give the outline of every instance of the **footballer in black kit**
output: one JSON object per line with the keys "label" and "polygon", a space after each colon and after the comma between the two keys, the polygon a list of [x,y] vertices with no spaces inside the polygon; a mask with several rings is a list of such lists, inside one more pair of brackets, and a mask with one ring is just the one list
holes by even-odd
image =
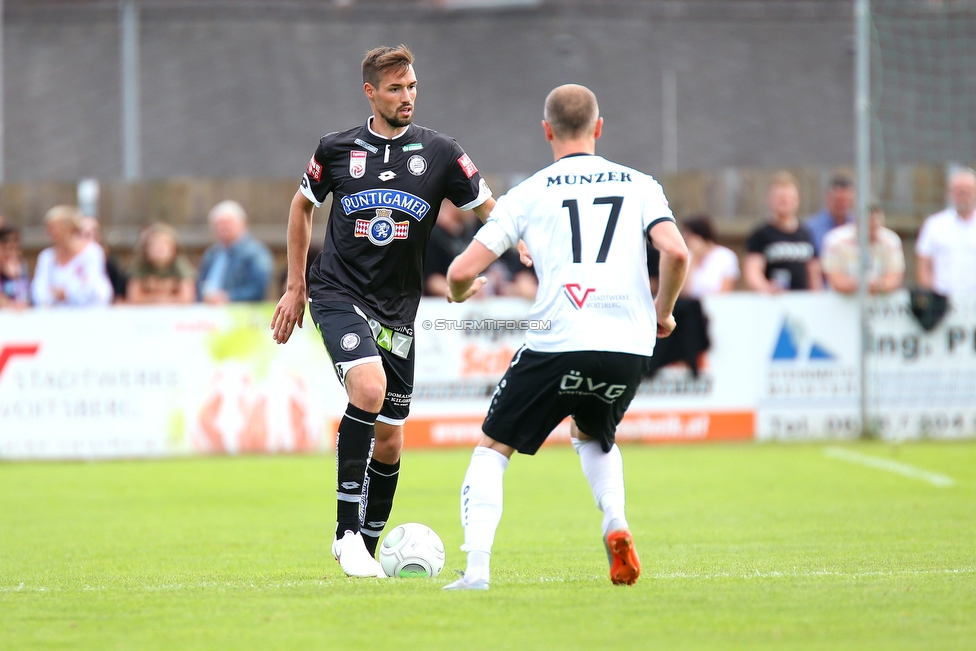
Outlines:
{"label": "footballer in black kit", "polygon": [[492,194],[477,169],[454,139],[412,123],[392,141],[375,134],[368,125],[323,137],[302,180],[301,192],[318,206],[332,193],[333,200],[323,252],[310,271],[309,294],[312,302],[338,302],[358,304],[368,315],[391,327],[412,325],[422,293],[422,277],[426,248],[442,201],[445,197],[464,211],[482,204]]}
{"label": "footballer in black kit", "polygon": [[[404,46],[370,50],[363,62],[364,91],[374,113],[363,126],[323,136],[307,167],[288,217],[288,283],[271,322],[276,342],[286,343],[296,325],[301,327],[307,298],[310,313],[349,398],[336,440],[337,486],[337,528],[331,551],[349,576],[376,576],[382,572],[373,554],[391,509],[397,482],[404,423],[409,411],[414,375],[414,321],[422,293],[424,261],[431,231],[444,198],[464,210],[473,210],[483,222],[494,205],[491,192],[472,161],[453,138],[411,123],[417,86],[411,51]],[[310,240],[312,213],[332,194],[332,204],[323,249],[308,271],[307,287],[304,267]]]}

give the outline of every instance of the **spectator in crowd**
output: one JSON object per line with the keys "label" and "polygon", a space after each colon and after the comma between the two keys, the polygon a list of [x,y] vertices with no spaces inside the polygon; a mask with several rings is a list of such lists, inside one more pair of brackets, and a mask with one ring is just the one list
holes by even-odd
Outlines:
{"label": "spectator in crowd", "polygon": [[[446,295],[447,287],[446,273],[449,265],[470,243],[481,224],[472,211],[461,211],[448,200],[444,200],[435,225],[431,232],[424,272],[424,294],[442,297]],[[516,296],[534,300],[538,284],[534,271],[521,263],[518,253],[513,249],[506,252],[483,273],[488,280],[475,297],[479,299],[490,296]]]}
{"label": "spectator in crowd", "polygon": [[734,289],[740,276],[739,263],[736,254],[731,250],[715,242],[712,220],[709,215],[701,213],[690,216],[683,221],[681,231],[692,257],[688,275],[681,294],[684,298],[700,298],[708,294],[727,292]]}
{"label": "spectator in crowd", "polygon": [[773,177],[769,186],[767,200],[771,215],[770,221],[756,229],[747,240],[746,247],[747,252],[743,267],[743,279],[748,289],[768,294],[774,294],[787,290],[822,290],[821,270],[810,233],[800,225],[797,215],[800,201],[798,188],[795,178],[787,172],[778,172]]}
{"label": "spectator in crowd", "polygon": [[19,230],[11,226],[4,226],[0,222],[0,309],[7,308],[21,309],[28,306],[30,302],[30,284],[27,265],[23,259],[20,244]]}
{"label": "spectator in crowd", "polygon": [[273,268],[273,260],[269,249],[249,234],[247,216],[242,206],[237,201],[227,200],[215,205],[208,217],[216,242],[205,250],[202,258],[198,277],[200,294],[203,301],[210,304],[222,304],[233,301],[259,301],[264,300]]}
{"label": "spectator in crowd", "polygon": [[943,296],[976,295],[976,171],[970,168],[960,168],[950,174],[948,185],[949,208],[928,217],[922,225],[915,245],[917,282],[920,289],[932,291]]}
{"label": "spectator in crowd", "polygon": [[[904,254],[900,237],[893,231],[885,227],[885,215],[880,205],[872,205],[869,214],[869,232],[870,266],[867,271],[868,289],[871,294],[888,293],[903,286],[905,266]],[[853,294],[858,291],[861,265],[860,246],[857,223],[841,225],[827,233],[823,243],[822,267],[830,287],[841,293]]]}
{"label": "spectator in crowd", "polygon": [[186,304],[194,302],[196,298],[195,270],[186,257],[180,250],[176,231],[169,225],[162,223],[154,223],[142,232],[133,254],[133,263],[127,286],[126,298],[132,304]]}
{"label": "spectator in crowd", "polygon": [[105,270],[113,289],[113,302],[119,303],[124,301],[126,296],[128,278],[123,265],[103,244],[100,223],[94,216],[82,216],[79,234],[84,238],[97,244],[102,250],[106,260]]}
{"label": "spectator in crowd", "polygon": [[77,207],[66,205],[59,205],[50,209],[45,216],[46,231],[52,245],[39,254],[31,287],[32,301],[35,306],[97,306],[110,304],[113,296],[112,286],[105,270],[105,257],[101,246],[80,234],[82,215]]}
{"label": "spectator in crowd", "polygon": [[855,222],[854,206],[855,196],[855,188],[851,179],[840,174],[831,179],[826,195],[824,209],[808,218],[803,224],[812,236],[815,249],[815,255],[820,258],[825,234],[834,228]]}
{"label": "spectator in crowd", "polygon": [[448,288],[446,273],[451,262],[468,246],[478,229],[473,211],[461,211],[445,198],[442,204],[430,236],[424,270],[424,295],[444,297]]}

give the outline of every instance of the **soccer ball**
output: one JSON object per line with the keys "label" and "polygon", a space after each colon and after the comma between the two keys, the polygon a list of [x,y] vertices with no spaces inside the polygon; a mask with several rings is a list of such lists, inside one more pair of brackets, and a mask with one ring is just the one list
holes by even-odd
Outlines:
{"label": "soccer ball", "polygon": [[445,561],[445,551],[443,543],[437,534],[427,526],[417,523],[406,523],[396,527],[387,534],[380,547],[380,563],[386,575],[390,577],[435,577],[442,571]]}

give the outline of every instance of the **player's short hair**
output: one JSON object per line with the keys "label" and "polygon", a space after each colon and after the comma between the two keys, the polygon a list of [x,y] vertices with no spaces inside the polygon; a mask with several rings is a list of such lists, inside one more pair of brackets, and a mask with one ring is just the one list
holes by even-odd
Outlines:
{"label": "player's short hair", "polygon": [[795,176],[791,173],[781,169],[773,174],[768,185],[768,189],[771,190],[775,187],[783,185],[791,185],[799,191],[799,185]]}
{"label": "player's short hair", "polygon": [[218,216],[225,214],[232,216],[242,223],[247,223],[247,214],[241,204],[233,200],[224,200],[214,206],[208,214],[208,222],[212,224],[216,220]]}
{"label": "player's short hair", "polygon": [[414,61],[414,56],[406,45],[402,44],[397,47],[381,46],[368,51],[362,63],[362,77],[364,83],[368,83],[374,87],[378,86],[384,74],[388,71],[393,71],[398,74],[402,74]]}
{"label": "player's short hair", "polygon": [[708,242],[714,242],[714,231],[711,217],[706,213],[695,213],[685,218],[682,222],[681,227],[691,233],[693,233]]}
{"label": "player's short hair", "polygon": [[552,129],[555,136],[561,139],[569,139],[581,136],[594,128],[599,117],[599,110],[597,100],[593,92],[584,86],[573,84],[567,84],[558,87],[551,91],[545,100],[544,119]]}
{"label": "player's short hair", "polygon": [[57,205],[48,210],[44,219],[45,225],[57,221],[67,224],[75,233],[81,230],[81,221],[83,217],[83,213],[78,207],[64,204]]}

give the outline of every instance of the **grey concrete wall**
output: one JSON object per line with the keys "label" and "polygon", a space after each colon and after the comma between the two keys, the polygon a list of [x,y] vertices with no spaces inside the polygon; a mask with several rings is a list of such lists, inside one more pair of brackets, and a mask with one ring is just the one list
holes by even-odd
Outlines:
{"label": "grey concrete wall", "polygon": [[[361,90],[359,66],[364,50],[379,44],[407,43],[416,51],[419,88],[416,122],[455,136],[483,171],[499,175],[524,175],[551,161],[539,125],[544,97],[553,86],[568,82],[585,83],[597,93],[606,125],[600,153],[656,174],[663,174],[662,80],[666,70],[674,70],[677,92],[677,169],[835,165],[853,162],[852,3],[834,0],[778,2],[757,0],[570,2],[549,1],[532,8],[500,11],[444,11],[414,2],[391,10],[389,2],[338,8],[331,2],[252,2],[150,3],[141,10],[142,169],[146,178],[195,177],[298,177],[322,134],[361,123],[370,111]],[[6,141],[5,168],[7,180],[72,179],[88,176],[110,179],[122,176],[118,13],[113,3],[7,1],[4,35]]]}

